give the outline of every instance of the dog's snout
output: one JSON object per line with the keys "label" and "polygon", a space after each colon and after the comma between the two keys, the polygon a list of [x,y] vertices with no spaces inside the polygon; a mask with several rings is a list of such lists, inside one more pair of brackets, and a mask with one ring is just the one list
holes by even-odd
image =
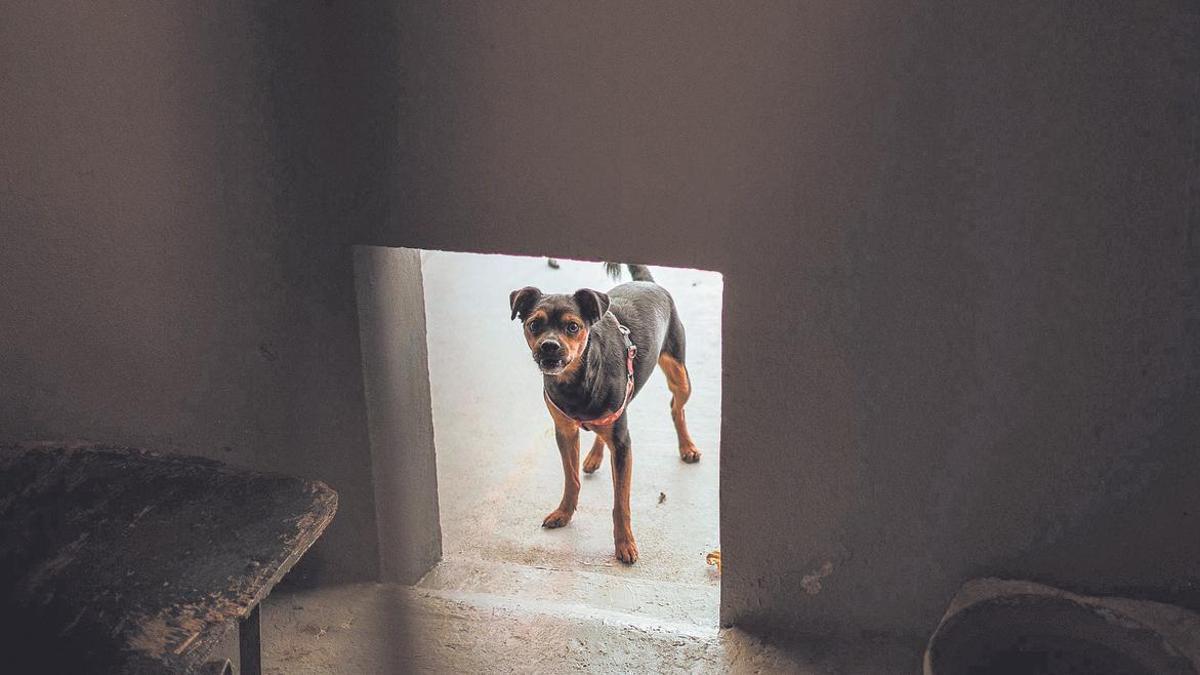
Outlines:
{"label": "dog's snout", "polygon": [[557,341],[551,340],[545,340],[540,344],[539,349],[543,354],[552,355],[560,353],[562,350],[562,346]]}

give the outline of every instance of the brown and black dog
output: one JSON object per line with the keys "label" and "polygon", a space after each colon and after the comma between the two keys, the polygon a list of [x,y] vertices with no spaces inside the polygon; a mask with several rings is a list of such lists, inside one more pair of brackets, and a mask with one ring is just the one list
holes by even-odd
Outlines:
{"label": "brown and black dog", "polygon": [[679,455],[684,462],[695,463],[701,458],[686,428],[684,408],[692,390],[685,362],[685,335],[671,295],[654,281],[646,266],[628,265],[633,281],[613,287],[607,294],[586,288],[571,294],[546,294],[530,286],[510,293],[511,318],[522,320],[526,341],[543,376],[544,398],[554,423],[565,479],[562,502],[542,523],[545,528],[566,526],[575,512],[580,488],[579,463],[579,434],[581,427],[596,433],[594,444],[583,463],[583,470],[591,474],[601,466],[605,444],[611,449],[614,492],[613,522],[616,557],[624,563],[634,563],[639,555],[631,529],[630,502],[632,455],[625,408],[651,375],[656,363],[664,371],[671,394],[671,414],[678,437]]}

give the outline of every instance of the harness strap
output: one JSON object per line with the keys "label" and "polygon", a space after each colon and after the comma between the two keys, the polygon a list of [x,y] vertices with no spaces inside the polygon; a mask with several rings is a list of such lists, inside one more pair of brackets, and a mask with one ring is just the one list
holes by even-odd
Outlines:
{"label": "harness strap", "polygon": [[543,389],[544,398],[558,413],[575,421],[583,428],[588,431],[592,431],[593,427],[610,425],[621,417],[632,396],[634,388],[634,361],[637,351],[637,346],[631,341],[629,329],[618,321],[617,326],[618,330],[621,334],[626,346],[627,384],[625,396],[619,408],[615,411],[591,420],[582,420],[566,414],[550,397],[548,391]]}

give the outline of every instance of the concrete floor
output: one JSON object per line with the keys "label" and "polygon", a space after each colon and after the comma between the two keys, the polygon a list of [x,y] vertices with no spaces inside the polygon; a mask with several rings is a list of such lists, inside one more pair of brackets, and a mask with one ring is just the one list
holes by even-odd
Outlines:
{"label": "concrete floor", "polygon": [[[633,567],[615,562],[611,534],[611,482],[608,467],[584,479],[579,510],[567,528],[544,530],[539,523],[559,503],[562,475],[551,423],[541,398],[541,377],[528,355],[518,324],[509,320],[508,292],[529,284],[548,292],[568,292],[584,286],[604,290],[612,285],[600,264],[563,261],[556,271],[542,259],[426,252],[423,259],[444,560],[415,587],[369,584],[276,593],[264,606],[264,666],[269,673],[537,672],[915,673],[916,657],[910,646],[864,644],[782,649],[736,630],[718,629],[719,575],[703,558],[718,545],[718,494],[721,277],[713,272],[653,268],[657,279],[673,293],[686,328],[694,394],[688,406],[689,426],[704,458],[691,466],[678,460],[664,377],[658,372],[629,410],[634,456],[632,510],[640,557]],[[581,443],[586,453],[592,437],[586,433]]]}
{"label": "concrete floor", "polygon": [[628,613],[592,611],[581,615],[568,603],[521,601],[484,594],[466,594],[392,585],[362,584],[274,594],[266,601],[262,618],[264,672],[274,675],[445,673],[795,673],[805,675],[891,675],[920,672],[918,649],[889,642],[842,644],[783,645],[770,643],[735,629],[716,630],[676,623],[651,621]]}

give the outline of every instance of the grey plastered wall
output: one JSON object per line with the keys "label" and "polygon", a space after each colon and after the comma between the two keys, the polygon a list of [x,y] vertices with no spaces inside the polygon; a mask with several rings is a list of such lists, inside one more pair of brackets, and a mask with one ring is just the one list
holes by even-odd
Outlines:
{"label": "grey plastered wall", "polygon": [[717,269],[726,275],[722,450],[723,616],[726,621],[814,632],[860,630],[926,634],[961,581],[982,573],[1019,575],[1093,592],[1126,592],[1198,605],[1198,446],[1197,207],[1197,17],[1189,3],[837,3],[647,5],[643,3],[404,6],[398,13],[396,199],[387,227],[365,227],[358,242],[653,262]]}
{"label": "grey plastered wall", "polygon": [[387,154],[375,133],[387,122],[346,124],[337,120],[362,113],[364,99],[343,81],[364,82],[357,54],[375,47],[370,35],[347,39],[354,16],[317,4],[303,8],[280,3],[241,3],[222,7],[184,2],[5,3],[0,14],[0,438],[82,438],[212,456],[236,464],[323,479],[340,492],[339,513],[327,533],[295,572],[322,579],[377,577],[378,552],[350,247],[342,234],[348,221],[380,219],[387,200],[380,198]]}
{"label": "grey plastered wall", "polygon": [[424,300],[420,252],[411,249],[358,246],[353,249],[363,363],[380,551],[380,580],[414,583],[441,558],[437,473],[426,339]]}
{"label": "grey plastered wall", "polygon": [[4,7],[2,37],[0,325],[3,353],[0,423],[6,436],[77,434],[176,442],[194,450],[228,445],[240,460],[326,476],[343,491],[343,508],[321,559],[374,565],[374,514],[348,251],[350,243],[555,255],[707,267],[725,273],[723,471],[724,619],[752,626],[925,633],[962,579],[979,574],[1015,574],[1091,592],[1121,591],[1196,605],[1197,418],[1197,53],[1200,35],[1193,3],[952,3],[835,1],[803,3],[668,6],[639,3],[416,6],[377,2],[198,10],[189,5]]}

